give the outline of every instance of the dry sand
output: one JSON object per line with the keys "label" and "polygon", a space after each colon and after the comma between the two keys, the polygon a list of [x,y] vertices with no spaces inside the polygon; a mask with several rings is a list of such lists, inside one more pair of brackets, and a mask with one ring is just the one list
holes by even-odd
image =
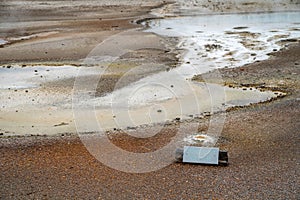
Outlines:
{"label": "dry sand", "polygon": [[[257,87],[261,89],[274,89],[288,93],[287,97],[273,101],[244,108],[238,108],[228,111],[224,128],[218,144],[221,148],[229,151],[230,163],[228,167],[222,167],[191,165],[175,163],[160,170],[144,174],[133,174],[125,173],[108,168],[90,155],[77,136],[43,137],[1,137],[0,142],[0,165],[1,169],[0,184],[0,199],[7,199],[299,199],[299,168],[300,92],[299,68],[300,58],[300,44],[296,43],[283,51],[274,53],[273,57],[269,60],[255,63],[239,68],[221,70],[226,84],[234,87],[245,86]],[[137,26],[128,22],[147,15],[150,7],[146,6],[130,7],[126,6],[116,7],[95,7],[103,10],[104,14],[99,16],[103,20],[96,19],[73,20],[61,23],[61,19],[45,23],[45,26],[40,26],[40,21],[36,28],[25,29],[24,35],[37,34],[43,32],[51,32],[50,35],[14,42],[0,49],[0,59],[2,64],[15,63],[63,62],[74,63],[83,58],[93,48],[94,42],[99,42],[110,35],[119,31]],[[168,125],[155,137],[148,139],[140,139],[127,136],[120,132],[111,132],[111,141],[122,148],[134,152],[147,152],[152,151],[166,144],[176,133],[177,127],[181,124],[177,123]],[[180,123],[188,124],[194,122],[200,123],[199,131],[205,132],[208,127],[209,117]],[[79,51],[76,55],[65,53],[78,48],[80,41],[87,45]],[[7,29],[7,33],[15,37],[25,36],[12,29]],[[68,41],[67,45],[62,50],[61,45]],[[118,12],[128,9],[126,14]],[[213,73],[206,76],[213,78]],[[52,33],[53,29],[60,33]],[[198,76],[194,79],[202,81]],[[110,19],[116,15],[116,20]]]}

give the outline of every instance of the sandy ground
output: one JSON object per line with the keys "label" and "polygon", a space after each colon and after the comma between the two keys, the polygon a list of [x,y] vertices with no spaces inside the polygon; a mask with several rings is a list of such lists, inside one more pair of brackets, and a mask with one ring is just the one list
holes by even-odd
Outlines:
{"label": "sandy ground", "polygon": [[[144,174],[129,174],[111,169],[102,164],[89,154],[78,137],[64,137],[56,138],[34,137],[1,139],[1,199],[60,199],[65,198],[72,199],[76,198],[101,199],[254,199],[299,199],[299,100],[299,78],[294,73],[299,73],[300,51],[300,46],[296,45],[287,50],[276,53],[272,59],[240,68],[223,70],[224,77],[234,81],[239,84],[243,83],[250,84],[252,79],[258,79],[268,84],[268,77],[280,76],[285,82],[280,81],[278,87],[285,91],[289,92],[289,96],[275,101],[244,108],[238,108],[227,113],[226,122],[219,143],[220,147],[229,151],[230,165],[226,167],[202,166],[175,163],[158,171]],[[176,134],[176,125],[169,125],[155,138],[143,140],[126,136],[121,133],[112,133],[112,141],[117,145],[125,149],[135,152],[142,152],[154,150],[165,143]],[[207,119],[200,120],[200,131],[205,131],[207,127]],[[235,76],[236,72],[244,74],[240,76]],[[283,74],[276,71],[284,69]]]}
{"label": "sandy ground", "polygon": [[[217,146],[229,151],[229,167],[202,166],[174,163],[160,170],[144,174],[136,174],[124,173],[107,167],[91,156],[78,137],[65,135],[58,137],[2,137],[0,141],[0,165],[1,169],[0,184],[0,199],[7,199],[299,199],[299,124],[300,114],[299,110],[300,84],[299,80],[300,44],[296,43],[283,51],[274,53],[272,59],[251,64],[240,68],[220,70],[227,85],[231,87],[255,87],[261,89],[273,89],[289,93],[286,97],[273,101],[244,108],[236,108],[227,112],[225,125]],[[158,6],[145,1],[145,5],[132,8],[127,6],[115,7],[99,5],[96,9],[104,11],[95,19],[86,18],[78,21],[74,11],[82,7],[75,7],[65,11],[71,18],[62,21],[56,12],[57,20],[33,18],[38,21],[37,26],[28,25],[26,20],[18,19],[10,19],[14,22],[21,21],[21,28],[6,27],[5,31],[1,31],[1,38],[12,37],[11,43],[0,48],[0,59],[2,64],[6,66],[11,63],[55,63],[55,62],[76,64],[89,53],[96,43],[119,31],[138,26],[127,22],[144,17],[148,17],[149,6]],[[179,123],[169,124],[155,137],[148,139],[141,139],[128,136],[121,132],[110,132],[110,140],[116,145],[124,149],[134,152],[148,152],[153,151],[168,143],[170,139],[176,135],[178,126],[196,122],[200,124],[199,131],[204,132],[208,129],[209,116],[203,119],[195,119]],[[159,48],[154,51],[140,52],[143,56],[160,54],[156,52],[166,50]],[[55,91],[67,82],[50,83]],[[158,62],[164,61],[169,63],[172,56],[160,58]],[[34,35],[32,39],[22,39],[18,37]],[[213,81],[214,73],[206,74]],[[41,13],[45,11],[43,5],[39,4],[43,9],[36,13]],[[150,131],[146,128],[137,130],[142,132]],[[86,45],[78,51],[81,43]],[[195,80],[201,81],[201,76],[197,76]],[[24,33],[20,33],[19,29],[25,29]],[[98,93],[112,90],[108,88]],[[17,6],[19,1],[13,1]],[[88,13],[90,7],[86,4]],[[25,15],[30,20],[31,15]],[[111,16],[117,16],[114,21]],[[55,4],[55,0],[48,3]],[[47,34],[33,35],[47,32]]]}
{"label": "sandy ground", "polygon": [[163,1],[144,1],[141,3],[138,1],[122,1],[118,2],[112,1],[46,1],[25,1],[14,0],[9,2],[1,2],[0,38],[4,39],[8,41],[4,48],[0,48],[0,63],[31,62],[62,62],[64,61],[75,62],[86,57],[91,50],[98,44],[108,37],[121,31],[130,28],[139,27],[131,22],[135,20],[149,16],[149,10],[163,4]]}

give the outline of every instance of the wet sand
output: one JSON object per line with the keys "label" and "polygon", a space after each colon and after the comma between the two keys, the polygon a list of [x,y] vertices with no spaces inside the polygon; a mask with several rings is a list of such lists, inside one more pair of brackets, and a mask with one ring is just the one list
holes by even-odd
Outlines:
{"label": "wet sand", "polygon": [[[224,69],[220,70],[227,85],[231,87],[255,87],[261,89],[273,89],[288,93],[286,97],[260,104],[228,110],[223,131],[217,145],[229,151],[229,167],[201,166],[175,163],[158,171],[144,174],[131,174],[113,170],[102,164],[90,155],[77,136],[66,134],[60,136],[50,137],[37,136],[31,137],[1,137],[0,142],[0,156],[1,176],[0,199],[7,199],[114,199],[299,199],[299,156],[300,82],[299,78],[300,44],[296,43],[288,48],[279,52],[275,52],[272,58],[235,69]],[[199,131],[203,132],[207,130],[210,117],[206,116],[202,119],[195,119],[188,121],[165,125],[164,129],[155,137],[148,139],[130,137],[119,131],[110,132],[110,140],[116,145],[124,149],[134,152],[151,152],[165,145],[175,135],[179,125],[196,122],[200,124]],[[54,54],[42,54],[31,54],[24,57],[22,52],[31,46],[34,41],[30,40],[10,45],[0,50],[9,52],[1,58],[1,63],[20,62],[56,62],[61,53],[54,49]],[[66,62],[76,62],[87,54],[93,45],[74,57],[67,55],[59,61]],[[33,46],[38,51],[44,52],[43,46]],[[213,82],[214,73],[206,74]],[[127,24],[128,20],[124,23],[125,29],[134,25]],[[148,131],[148,128],[140,128],[139,131]],[[193,78],[201,82],[201,76]],[[108,35],[112,34],[115,30],[109,30]],[[57,44],[61,44],[61,38],[59,37]],[[140,16],[140,12],[133,16]],[[48,35],[44,41],[48,42]],[[99,42],[103,39],[100,35]],[[43,37],[38,39],[43,42]]]}

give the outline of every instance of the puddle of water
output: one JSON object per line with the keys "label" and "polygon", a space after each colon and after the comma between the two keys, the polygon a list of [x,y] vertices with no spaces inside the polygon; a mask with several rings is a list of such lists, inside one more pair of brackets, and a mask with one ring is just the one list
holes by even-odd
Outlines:
{"label": "puddle of water", "polygon": [[[181,41],[178,45],[178,49],[185,49],[187,52],[182,57],[183,64],[181,67],[185,73],[189,73],[189,77],[194,75],[195,68],[202,73],[207,72],[216,68],[233,67],[237,67],[260,60],[264,60],[268,58],[268,53],[280,50],[284,44],[279,41],[285,39],[300,38],[299,26],[300,12],[278,12],[280,13],[246,14],[207,15],[188,17],[182,17],[161,19],[145,22],[151,27],[146,32],[154,32],[161,35],[180,37]],[[214,63],[210,66],[204,63],[206,62]]]}
{"label": "puddle of water", "polygon": [[[59,66],[30,66],[24,67],[17,65],[13,65],[8,68],[4,67],[0,68],[0,89],[23,89],[28,88],[39,87],[43,83],[53,81],[61,80],[69,78],[76,77],[81,68],[82,67],[67,66],[69,65]],[[92,75],[98,73],[102,73],[100,72],[104,70],[99,67],[91,67],[81,70],[81,75]]]}
{"label": "puddle of water", "polygon": [[[244,106],[253,103],[258,103],[275,98],[281,93],[276,94],[271,91],[262,92],[255,89],[249,90],[229,88],[216,84],[195,83],[166,74],[162,73],[148,77],[126,87],[116,90],[107,96],[95,98],[91,97],[81,99],[75,96],[76,100],[75,105],[77,120],[81,122],[80,125],[85,126],[78,129],[87,131],[88,133],[99,129],[91,124],[95,115],[99,121],[95,124],[100,126],[103,130],[107,130],[115,128],[121,128],[134,127],[146,124],[151,124],[162,123],[172,121],[177,118],[181,120],[202,116],[206,113],[213,113],[225,111],[228,108],[239,105]],[[94,111],[90,114],[86,114],[92,110]],[[163,79],[158,79],[159,75]]]}

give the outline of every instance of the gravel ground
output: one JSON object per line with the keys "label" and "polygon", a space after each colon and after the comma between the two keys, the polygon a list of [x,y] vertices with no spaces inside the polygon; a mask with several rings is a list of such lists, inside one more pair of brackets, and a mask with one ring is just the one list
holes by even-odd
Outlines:
{"label": "gravel ground", "polygon": [[[226,85],[237,87],[249,86],[264,89],[273,89],[288,92],[286,97],[262,104],[258,104],[243,108],[238,108],[228,111],[223,131],[218,144],[223,149],[228,150],[230,163],[228,167],[205,166],[174,163],[160,170],[149,173],[139,174],[126,173],[109,168],[97,160],[90,154],[77,136],[73,136],[51,137],[1,137],[0,142],[0,199],[300,199],[299,192],[299,140],[300,120],[299,81],[300,44],[296,43],[283,51],[274,53],[271,59],[234,69],[226,69],[220,70]],[[56,28],[67,27],[57,35],[48,36],[36,46],[32,46],[32,41],[20,41],[0,50],[0,59],[1,63],[10,62],[56,61],[59,57],[62,51],[57,52],[61,47],[61,39],[65,40],[64,36],[72,37],[82,29],[75,28],[87,23],[79,21],[70,26],[45,24],[45,30]],[[209,118],[195,119],[191,121],[168,125],[155,137],[148,139],[140,139],[127,136],[119,132],[110,133],[112,142],[119,147],[134,152],[145,152],[152,151],[166,144],[175,135],[179,125],[196,122],[200,124],[199,131],[205,132],[208,127]],[[117,21],[110,21],[105,30],[96,28],[103,22],[91,22],[93,28],[87,32],[100,31],[104,35],[89,37],[91,45],[84,49],[77,55],[67,55],[60,60],[65,61],[80,59],[92,48],[95,41],[100,41],[116,31],[113,26]],[[124,25],[137,16],[141,15],[140,10],[135,13],[128,12],[129,17],[119,25],[125,29],[135,25]],[[23,55],[21,53],[31,48],[35,48],[43,53]],[[52,49],[52,53],[44,55],[44,51],[49,44],[60,46]],[[26,30],[31,34],[39,33],[41,28]],[[141,14],[147,14],[149,8],[145,7]],[[205,75],[213,80],[213,73]],[[65,48],[79,48],[73,45]],[[195,80],[202,80],[199,75]],[[59,40],[51,40],[52,36]],[[14,37],[20,36],[13,32]],[[145,128],[140,131],[149,131]]]}
{"label": "gravel ground", "polygon": [[[142,174],[129,174],[111,169],[102,164],[90,155],[77,137],[50,138],[42,137],[14,138],[1,139],[0,157],[1,169],[1,199],[131,199],[299,199],[299,121],[300,117],[299,106],[299,86],[293,88],[287,97],[271,102],[238,109],[228,112],[220,143],[221,148],[229,151],[229,159],[230,163],[228,167],[204,166],[174,163],[158,171]],[[300,61],[300,46],[296,45],[280,53],[276,53],[275,58],[243,67],[244,76],[238,76],[239,81],[247,82],[255,76],[263,80],[274,75],[272,71],[265,70],[269,66],[273,66],[275,61],[285,60],[284,65],[286,70],[294,70],[299,68],[294,63]],[[113,139],[115,144],[135,152],[139,146],[152,148],[166,141],[158,138],[151,143],[121,136]],[[170,125],[163,130],[163,134],[170,137],[176,133],[176,127]],[[230,77],[237,69],[228,69],[223,72]],[[282,72],[278,74],[275,69],[274,73],[284,77],[290,77]],[[299,85],[299,78],[295,78],[295,85]],[[262,74],[270,72],[270,76],[266,76]],[[206,122],[202,120],[204,130]]]}

